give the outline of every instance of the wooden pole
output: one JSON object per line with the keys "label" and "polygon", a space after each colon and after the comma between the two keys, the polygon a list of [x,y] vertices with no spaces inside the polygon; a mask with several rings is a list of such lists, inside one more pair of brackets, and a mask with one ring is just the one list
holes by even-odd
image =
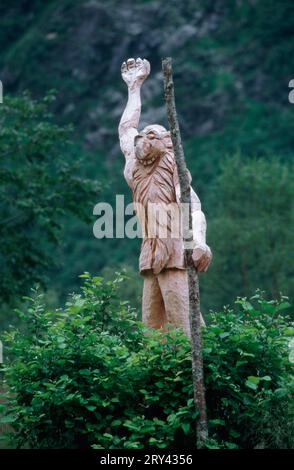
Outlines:
{"label": "wooden pole", "polygon": [[[195,406],[199,413],[196,428],[197,444],[197,448],[203,448],[208,436],[208,432],[206,408],[204,380],[201,332],[201,318],[198,275],[192,257],[192,248],[185,248],[185,256],[188,274],[189,294],[189,315],[191,336],[192,356],[192,374]],[[172,58],[166,58],[162,60],[162,65],[164,81],[164,92],[169,124],[179,178],[181,194],[181,203],[189,207],[189,231],[183,226],[183,238],[184,242],[189,241],[189,233],[192,233],[192,221],[191,204],[190,185],[181,138],[177,116],[175,103],[173,78],[172,71]]]}

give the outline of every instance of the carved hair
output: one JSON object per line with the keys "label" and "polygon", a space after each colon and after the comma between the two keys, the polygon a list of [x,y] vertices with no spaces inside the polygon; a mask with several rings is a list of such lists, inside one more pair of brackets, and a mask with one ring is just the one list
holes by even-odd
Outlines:
{"label": "carved hair", "polygon": [[160,125],[156,124],[150,124],[152,125],[147,125],[142,131],[143,133],[147,133],[151,131],[155,131],[156,133],[160,133],[167,132],[167,129]]}

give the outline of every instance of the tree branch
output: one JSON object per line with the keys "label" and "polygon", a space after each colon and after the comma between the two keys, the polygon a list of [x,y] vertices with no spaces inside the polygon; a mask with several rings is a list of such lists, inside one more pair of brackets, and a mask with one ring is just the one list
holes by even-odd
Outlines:
{"label": "tree branch", "polygon": [[[196,427],[197,443],[197,448],[203,448],[208,437],[208,432],[205,393],[203,367],[201,328],[201,319],[199,289],[198,277],[197,272],[192,259],[192,249],[185,247],[185,257],[187,265],[189,290],[189,313],[191,337],[192,355],[192,373],[194,396],[194,402],[199,414]],[[188,238],[187,236],[192,228],[191,199],[190,186],[185,159],[175,105],[174,88],[172,72],[172,62],[171,58],[165,58],[162,62],[163,75],[164,79],[164,92],[168,118],[171,134],[178,173],[181,192],[181,203],[187,204],[189,208],[188,227],[183,227],[183,237],[184,245]]]}

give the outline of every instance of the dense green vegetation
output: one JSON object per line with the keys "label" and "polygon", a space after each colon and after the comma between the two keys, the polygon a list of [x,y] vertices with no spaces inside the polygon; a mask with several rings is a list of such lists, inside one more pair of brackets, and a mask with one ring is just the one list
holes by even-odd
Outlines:
{"label": "dense green vegetation", "polygon": [[[41,295],[36,292],[28,308],[20,312],[28,327],[26,334],[13,328],[4,336],[8,360],[4,368],[5,382],[8,392],[2,408],[6,411],[2,422],[12,424],[14,431],[11,436],[14,445],[38,448],[82,448],[92,446],[96,448],[164,448],[174,446],[189,448],[195,446],[195,419],[197,415],[194,408],[191,375],[190,343],[181,331],[173,330],[165,334],[144,328],[128,304],[119,300],[117,287],[122,277],[106,282],[100,277],[91,277],[86,274],[81,293],[71,297],[63,310],[51,311],[46,309]],[[234,308],[212,314],[211,323],[204,331],[204,356],[210,436],[207,446],[211,448],[294,447],[293,399],[294,384],[291,368],[289,343],[294,331],[293,324],[284,312],[289,306],[288,301],[268,302],[258,293],[250,302],[245,297],[237,300]]]}
{"label": "dense green vegetation", "polygon": [[[167,342],[156,332],[148,331],[139,323],[142,279],[137,273],[140,240],[93,238],[93,207],[101,200],[115,205],[116,194],[124,194],[126,205],[132,197],[123,177],[123,160],[118,143],[117,126],[126,101],[126,88],[120,77],[120,63],[128,57],[146,57],[151,63],[151,73],[142,90],[142,126],[156,122],[167,126],[161,71],[161,57],[172,55],[177,107],[187,162],[208,223],[207,240],[215,256],[207,274],[200,276],[201,304],[208,325],[204,333],[204,356],[211,448],[258,447],[293,447],[293,387],[289,357],[293,357],[289,343],[293,330],[293,293],[294,105],[288,102],[289,81],[294,78],[293,34],[294,26],[294,3],[290,0],[235,1],[231,0],[194,0],[161,2],[157,0],[75,0],[2,0],[0,7],[0,78],[3,83],[4,101],[0,106],[0,340],[9,324],[14,325],[5,336],[5,384],[6,401],[4,423],[13,425],[12,445],[39,447],[144,447],[189,446],[195,442],[193,433],[196,416],[193,411],[189,343],[179,331],[166,333]],[[115,272],[125,271],[126,282],[113,281]],[[91,273],[83,285],[80,275],[84,271]],[[233,308],[224,308],[238,298]],[[37,282],[39,287],[31,300]]]}
{"label": "dense green vegetation", "polygon": [[[0,321],[5,321],[9,305],[13,305],[37,282],[47,285],[49,269],[59,264],[54,249],[60,244],[62,223],[69,212],[89,222],[89,213],[93,200],[97,196],[98,188],[94,181],[82,178],[79,172],[79,162],[71,158],[73,154],[69,140],[69,129],[53,123],[51,114],[47,110],[51,97],[49,96],[36,104],[28,95],[16,98],[6,98],[5,103],[1,106],[0,127],[1,155],[0,180],[1,208],[0,207],[1,223],[0,242],[1,246],[0,261],[0,283],[1,299],[8,307],[1,311]],[[79,200],[83,200],[82,206]]]}
{"label": "dense green vegetation", "polygon": [[294,197],[293,163],[282,164],[279,158],[272,157],[259,159],[253,158],[244,162],[241,155],[228,157],[222,164],[220,173],[211,188],[211,193],[207,201],[211,209],[211,219],[209,229],[209,239],[215,253],[215,258],[208,275],[201,278],[203,289],[203,301],[213,309],[217,308],[224,303],[229,304],[236,292],[242,296],[254,292],[256,285],[273,298],[278,298],[280,292],[293,295],[294,289],[293,264],[290,259],[294,249],[294,239],[293,235],[294,221],[293,201]]}

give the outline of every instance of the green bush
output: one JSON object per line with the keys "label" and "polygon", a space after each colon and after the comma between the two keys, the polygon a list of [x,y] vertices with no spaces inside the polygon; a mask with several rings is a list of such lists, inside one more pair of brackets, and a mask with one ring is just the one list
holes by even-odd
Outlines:
{"label": "green bush", "polygon": [[[119,300],[117,292],[122,276],[107,282],[100,278],[84,274],[85,282],[80,294],[71,296],[64,309],[52,312],[45,310],[41,295],[35,292],[29,310],[20,313],[27,325],[26,333],[13,328],[4,336],[5,364],[2,371],[6,395],[4,422],[12,424],[14,431],[11,435],[12,446],[37,448],[151,448],[178,447],[187,448],[195,446],[195,421],[198,415],[193,406],[190,347],[189,342],[183,333],[175,329],[165,333],[148,329],[136,319],[136,314],[126,303]],[[237,299],[236,309],[211,314],[211,323],[204,331],[204,354],[210,438],[207,446],[212,448],[257,447],[290,447],[293,443],[293,422],[291,416],[291,369],[289,342],[294,330],[283,310],[289,306],[284,299],[278,302],[267,302],[259,293],[251,303],[245,299]],[[275,424],[275,437],[269,432],[267,419],[273,419]]]}
{"label": "green bush", "polygon": [[[261,293],[257,292],[250,302],[245,298],[240,298],[235,302],[237,309],[226,309],[222,312],[210,314],[211,325],[204,330],[204,359],[208,409],[213,416],[211,424],[218,440],[233,441],[241,447],[294,447],[294,404],[291,398],[294,392],[293,363],[290,346],[294,331],[293,324],[288,316],[282,313],[291,306],[284,297],[279,301],[266,301]],[[284,405],[281,412],[281,402],[277,399],[279,395],[283,396]],[[271,424],[275,421],[274,431]]]}
{"label": "green bush", "polygon": [[[70,215],[85,222],[92,220],[89,216],[101,185],[84,177],[82,172],[83,160],[77,157],[77,152],[70,139],[74,135],[71,126],[59,126],[49,110],[55,97],[51,93],[36,102],[27,92],[18,97],[5,96],[5,102],[1,104],[0,125],[1,158],[0,163],[0,192],[1,196],[0,215],[0,243],[1,247],[0,258],[0,298],[1,302],[0,323],[6,322],[10,306],[15,306],[17,300],[28,293],[32,285],[37,282],[45,286],[49,284],[48,270],[61,266],[56,251],[60,250],[61,241],[67,237],[61,235],[64,221],[68,222]],[[3,302],[8,305],[3,309]]]}

